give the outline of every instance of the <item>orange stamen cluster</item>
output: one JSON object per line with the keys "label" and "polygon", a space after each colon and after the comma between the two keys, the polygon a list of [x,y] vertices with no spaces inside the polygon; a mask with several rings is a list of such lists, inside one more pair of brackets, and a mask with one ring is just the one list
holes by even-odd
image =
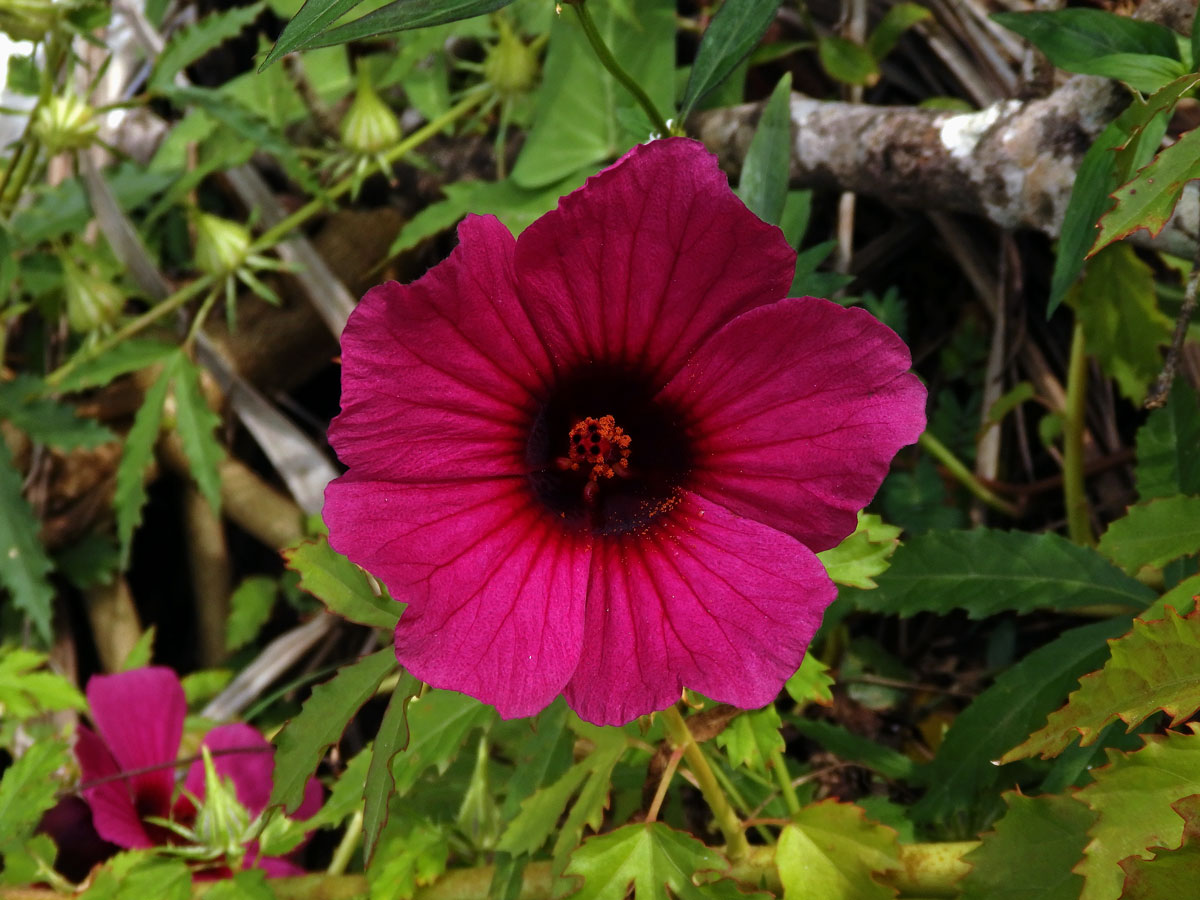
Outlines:
{"label": "orange stamen cluster", "polygon": [[628,472],[631,438],[616,424],[613,416],[609,415],[596,418],[588,417],[574,425],[569,434],[569,454],[566,467],[573,471],[587,471],[589,480],[594,482]]}

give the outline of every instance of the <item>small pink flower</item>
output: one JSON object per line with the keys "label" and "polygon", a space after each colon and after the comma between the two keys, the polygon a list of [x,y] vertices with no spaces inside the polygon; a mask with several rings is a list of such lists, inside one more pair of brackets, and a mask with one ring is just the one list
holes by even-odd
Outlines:
{"label": "small pink flower", "polygon": [[714,158],[695,141],[668,138],[637,147],[530,226],[517,240],[493,217],[470,216],[459,227],[460,244],[448,259],[412,285],[384,284],[366,294],[344,331],[342,411],[330,426],[330,440],[349,471],[327,487],[324,513],[333,547],[383,580],[406,608],[395,633],[396,658],[418,678],[493,703],[504,718],[534,714],[562,693],[581,717],[598,724],[620,723],[678,701],[682,686],[745,708],[768,704],[795,670],[836,591],[814,553],[834,546],[855,528],[856,512],[872,499],[897,449],[916,440],[924,426],[925,390],[911,373],[909,352],[899,337],[867,313],[814,298],[785,299],[796,259],[779,230],[756,219],[732,193]]}
{"label": "small pink flower", "polygon": [[[167,828],[143,821],[148,816],[190,824],[197,810],[185,794],[175,792],[175,764],[179,755],[186,709],[185,695],[175,671],[162,667],[149,667],[90,678],[86,692],[92,720],[98,733],[82,726],[77,729],[75,751],[84,784],[99,782],[82,790],[99,836],[121,848],[147,848],[174,842]],[[251,726],[232,723],[211,729],[201,743],[214,752],[213,763],[219,778],[232,780],[239,802],[253,818],[266,809],[273,783],[273,747]],[[298,874],[303,870],[284,858],[256,858],[257,850],[252,846],[247,858],[272,875]],[[322,789],[315,779],[308,780],[304,801],[292,818],[302,821],[312,816],[322,805]],[[200,801],[205,795],[203,763],[195,760],[189,768],[183,787]],[[216,752],[241,749],[246,752]]]}

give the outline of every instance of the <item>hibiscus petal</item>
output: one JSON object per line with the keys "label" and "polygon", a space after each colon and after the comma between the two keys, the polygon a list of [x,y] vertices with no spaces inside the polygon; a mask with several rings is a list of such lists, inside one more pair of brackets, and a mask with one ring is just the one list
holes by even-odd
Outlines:
{"label": "hibiscus petal", "polygon": [[926,390],[908,370],[912,362],[907,347],[897,335],[864,310],[843,308],[824,299],[788,299],[744,314],[716,333],[662,392],[661,398],[687,411],[697,462],[689,487],[740,515],[750,517],[788,533],[818,552],[835,545],[855,528],[856,513],[874,497],[898,448],[915,442],[924,428]]}
{"label": "hibiscus petal", "polygon": [[445,261],[412,285],[384,284],[369,291],[353,312],[342,335],[342,413],[331,423],[329,438],[343,463],[385,480],[453,480],[519,471],[524,459],[526,427],[536,405],[532,395],[543,393],[550,364],[516,295],[512,276],[513,237],[495,217],[469,216],[459,227],[460,244]]}
{"label": "hibiscus petal", "polygon": [[[215,727],[208,732],[201,743],[212,751],[229,751],[245,749],[244,753],[224,752],[213,752],[213,765],[219,777],[233,781],[239,803],[248,810],[251,816],[256,816],[266,808],[272,788],[274,764],[273,747],[257,730],[248,725],[237,723]],[[203,760],[195,760],[189,768],[185,782],[184,789],[202,801],[205,796],[205,777]]]}
{"label": "hibiscus petal", "polygon": [[397,599],[409,602],[394,634],[397,657],[415,676],[436,687],[461,691],[493,705],[507,718],[529,715],[546,706],[566,685],[580,653],[589,554],[586,537],[566,531],[557,519],[536,506],[525,478],[420,486],[367,480],[353,470],[328,485],[324,514],[333,547],[383,580]]}
{"label": "hibiscus petal", "polygon": [[759,523],[738,517],[718,505],[686,492],[671,510],[653,521],[648,532],[598,540],[594,548],[586,614],[586,639],[579,665],[565,692],[568,702],[584,720],[604,725],[623,723],[677,701],[684,686],[711,698],[745,708],[761,707],[775,698],[786,679],[796,671],[826,607],[834,599],[835,589],[814,553],[792,538]]}
{"label": "hibiscus petal", "polygon": [[[119,778],[83,789],[82,794],[91,811],[94,826],[100,837],[122,848],[147,848],[154,845],[140,819],[128,781]],[[76,732],[74,751],[81,770],[81,780],[85,783],[107,779],[119,774],[120,768],[100,737],[85,727],[79,726]]]}
{"label": "hibiscus petal", "polygon": [[122,772],[152,768],[154,770],[130,777],[128,783],[141,815],[168,816],[175,778],[173,765],[178,755],[186,711],[186,699],[177,675],[173,670],[163,667],[147,667],[114,674],[93,676],[89,681],[86,690],[92,721]]}
{"label": "hibiscus petal", "polygon": [[568,364],[588,361],[623,362],[644,370],[654,383],[663,384],[678,370],[692,350],[735,315],[785,296],[793,276],[795,256],[779,229],[761,222],[732,192],[714,157],[697,141],[670,139],[637,146],[614,165],[595,176],[523,232],[517,242],[516,271],[522,298],[555,356]]}

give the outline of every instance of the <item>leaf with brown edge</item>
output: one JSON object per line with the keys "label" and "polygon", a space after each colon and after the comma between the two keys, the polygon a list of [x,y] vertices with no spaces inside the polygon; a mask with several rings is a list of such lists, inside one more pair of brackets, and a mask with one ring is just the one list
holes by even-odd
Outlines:
{"label": "leaf with brown edge", "polygon": [[1164,619],[1145,621],[1135,618],[1133,630],[1124,637],[1110,641],[1111,657],[1102,669],[1081,679],[1079,689],[1070,695],[1066,706],[1050,715],[1046,725],[1004,756],[1002,763],[1038,754],[1047,758],[1062,752],[1078,735],[1083,746],[1093,743],[1107,725],[1120,718],[1131,729],[1159,710],[1165,711],[1176,724],[1190,717],[1200,706],[1200,611],[1183,617],[1170,607]]}
{"label": "leaf with brown edge", "polygon": [[883,900],[896,896],[896,890],[878,882],[873,876],[900,868],[899,847],[894,830],[869,820],[860,807],[828,800],[805,807],[793,817],[793,824],[786,827],[779,840],[776,860],[786,900],[818,897],[822,900]]}
{"label": "leaf with brown edge", "polygon": [[1164,898],[1189,896],[1195,889],[1197,872],[1200,872],[1200,793],[1182,799],[1172,804],[1172,808],[1185,821],[1182,839],[1178,848],[1156,847],[1148,848],[1155,853],[1154,858],[1148,860],[1138,855],[1133,855],[1119,862],[1126,875],[1120,900],[1158,900]]}

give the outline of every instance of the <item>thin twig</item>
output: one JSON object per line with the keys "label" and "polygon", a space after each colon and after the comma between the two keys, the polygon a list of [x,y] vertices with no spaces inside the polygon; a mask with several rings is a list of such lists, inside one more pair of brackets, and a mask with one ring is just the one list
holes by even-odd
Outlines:
{"label": "thin twig", "polygon": [[1180,356],[1189,324],[1197,305],[1197,292],[1200,285],[1200,242],[1198,242],[1191,272],[1187,281],[1184,299],[1176,320],[1174,333],[1162,370],[1145,400],[1144,407],[1150,410],[1160,408],[1166,404],[1177,370]]}

